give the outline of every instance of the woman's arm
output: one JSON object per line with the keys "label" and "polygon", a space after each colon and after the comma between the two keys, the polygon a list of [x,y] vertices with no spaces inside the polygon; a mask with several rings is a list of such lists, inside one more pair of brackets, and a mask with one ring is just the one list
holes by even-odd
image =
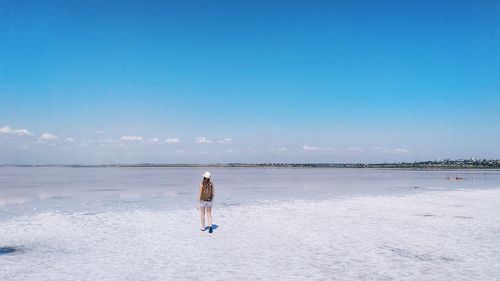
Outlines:
{"label": "woman's arm", "polygon": [[197,197],[198,201],[201,201],[202,188],[202,184],[200,184],[199,188],[198,199]]}

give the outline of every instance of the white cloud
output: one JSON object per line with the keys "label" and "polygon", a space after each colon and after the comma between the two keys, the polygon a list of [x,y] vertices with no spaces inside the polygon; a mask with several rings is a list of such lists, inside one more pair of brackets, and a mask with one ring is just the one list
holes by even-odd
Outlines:
{"label": "white cloud", "polygon": [[25,129],[16,129],[18,130],[13,130],[12,133],[19,136],[31,136],[32,134],[32,133]]}
{"label": "white cloud", "polygon": [[32,134],[32,133],[25,129],[11,129],[10,126],[7,125],[0,128],[0,134],[4,134],[22,136],[31,136]]}
{"label": "white cloud", "polygon": [[321,148],[316,146],[313,146],[303,145],[302,149],[305,151],[316,151],[321,150]]}
{"label": "white cloud", "polygon": [[303,151],[332,151],[336,150],[334,148],[326,147],[311,146],[307,145],[303,145],[302,148]]}
{"label": "white cloud", "polygon": [[59,138],[58,136],[50,134],[51,133],[43,133],[38,139],[38,140],[43,142],[45,141],[49,141],[58,140]]}
{"label": "white cloud", "polygon": [[382,153],[395,154],[405,154],[410,153],[410,150],[403,148],[396,148],[394,149],[389,149],[381,150]]}
{"label": "white cloud", "polygon": [[77,141],[75,139],[70,137],[67,137],[63,140],[68,143],[73,143]]}
{"label": "white cloud", "polygon": [[207,139],[206,137],[197,137],[195,143],[200,144],[207,144],[212,143],[212,141]]}
{"label": "white cloud", "polygon": [[362,152],[363,150],[362,148],[358,147],[348,147],[347,150],[353,152]]}
{"label": "white cloud", "polygon": [[219,142],[217,143],[224,144],[232,144],[232,139],[230,138],[225,138],[216,142]]}
{"label": "white cloud", "polygon": [[166,143],[171,144],[176,144],[181,143],[180,139],[176,138],[169,138],[165,140]]}
{"label": "white cloud", "polygon": [[147,140],[148,142],[157,143],[159,142],[159,139],[155,137],[153,138],[148,138]]}
{"label": "white cloud", "polygon": [[139,136],[122,136],[121,139],[123,141],[130,141],[132,142],[143,141],[143,137]]}

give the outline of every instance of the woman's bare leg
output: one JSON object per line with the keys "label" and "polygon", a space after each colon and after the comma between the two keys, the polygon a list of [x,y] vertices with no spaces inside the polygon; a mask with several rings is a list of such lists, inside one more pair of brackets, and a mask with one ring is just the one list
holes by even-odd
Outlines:
{"label": "woman's bare leg", "polygon": [[203,230],[205,227],[205,207],[200,207],[201,217],[201,226]]}
{"label": "woman's bare leg", "polygon": [[209,227],[212,227],[212,217],[211,210],[212,212],[212,207],[207,207],[207,214]]}

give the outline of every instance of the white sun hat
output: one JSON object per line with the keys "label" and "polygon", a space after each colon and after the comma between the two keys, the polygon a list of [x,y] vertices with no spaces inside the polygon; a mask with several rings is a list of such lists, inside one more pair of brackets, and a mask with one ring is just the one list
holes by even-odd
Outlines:
{"label": "white sun hat", "polygon": [[209,179],[210,179],[210,172],[206,171],[206,172],[202,174],[203,177]]}

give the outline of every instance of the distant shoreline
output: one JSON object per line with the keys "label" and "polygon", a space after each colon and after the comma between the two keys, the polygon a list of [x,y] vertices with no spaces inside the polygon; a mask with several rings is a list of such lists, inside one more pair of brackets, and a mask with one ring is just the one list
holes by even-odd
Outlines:
{"label": "distant shoreline", "polygon": [[481,160],[452,160],[436,161],[414,162],[388,163],[374,163],[370,164],[364,163],[226,163],[204,164],[167,164],[149,163],[127,164],[93,164],[85,165],[81,164],[61,165],[56,164],[40,165],[8,165],[10,164],[0,165],[0,167],[61,167],[84,168],[105,168],[109,167],[124,168],[190,168],[204,167],[209,168],[333,168],[356,169],[405,169],[428,170],[459,169],[500,169],[500,160],[489,160],[483,159]]}

